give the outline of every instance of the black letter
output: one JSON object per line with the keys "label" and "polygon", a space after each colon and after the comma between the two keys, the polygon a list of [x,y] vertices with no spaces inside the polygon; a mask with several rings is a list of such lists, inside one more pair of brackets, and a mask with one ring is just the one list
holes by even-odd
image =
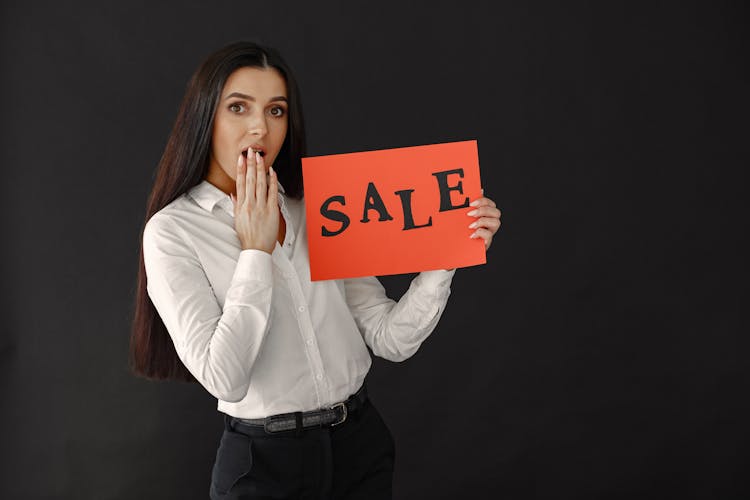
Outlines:
{"label": "black letter", "polygon": [[372,181],[368,183],[363,215],[361,222],[365,223],[369,222],[368,215],[369,210],[374,209],[379,212],[379,221],[394,220],[387,211],[384,203]]}
{"label": "black letter", "polygon": [[404,215],[404,226],[403,230],[407,230],[416,228],[432,226],[432,220],[430,215],[426,224],[417,226],[414,223],[411,204],[411,193],[415,190],[413,189],[397,191],[394,193],[400,196]]}
{"label": "black letter", "polygon": [[462,205],[454,206],[451,201],[451,191],[456,190],[463,195],[462,181],[460,181],[454,186],[448,186],[447,181],[447,176],[451,174],[457,174],[463,179],[463,169],[455,169],[431,174],[437,178],[438,185],[440,192],[440,212],[469,207],[469,199],[467,196]]}
{"label": "black letter", "polygon": [[343,232],[347,228],[350,223],[350,219],[345,213],[335,210],[330,210],[329,207],[330,203],[337,202],[344,206],[345,206],[345,200],[344,196],[337,195],[329,198],[322,204],[320,211],[321,215],[332,220],[341,222],[342,224],[341,228],[337,231],[330,231],[324,226],[322,226],[322,236],[326,237],[331,236],[335,236]]}

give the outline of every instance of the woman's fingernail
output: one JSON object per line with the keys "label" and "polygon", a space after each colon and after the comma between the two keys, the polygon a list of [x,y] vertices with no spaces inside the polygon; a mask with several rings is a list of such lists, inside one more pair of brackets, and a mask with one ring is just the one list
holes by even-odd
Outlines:
{"label": "woman's fingernail", "polygon": [[470,206],[474,206],[475,207],[479,205],[479,200],[476,200],[472,202],[471,201]]}
{"label": "woman's fingernail", "polygon": [[259,152],[256,151],[255,156],[256,162],[260,162],[261,157],[259,153]]}
{"label": "woman's fingernail", "polygon": [[477,210],[473,210],[471,211],[466,215],[471,216],[476,216],[478,212]]}
{"label": "woman's fingernail", "polygon": [[477,226],[477,222],[472,222],[474,223],[471,223],[468,227],[472,229],[476,228]]}
{"label": "woman's fingernail", "polygon": [[470,235],[470,239],[474,239],[478,237],[477,233],[475,232]]}

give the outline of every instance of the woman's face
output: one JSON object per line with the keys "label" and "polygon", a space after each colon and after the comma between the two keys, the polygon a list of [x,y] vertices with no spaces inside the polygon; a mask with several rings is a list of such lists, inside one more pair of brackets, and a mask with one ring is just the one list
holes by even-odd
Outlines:
{"label": "woman's face", "polygon": [[280,73],[273,68],[242,67],[234,71],[227,80],[221,93],[214,120],[209,168],[206,179],[227,193],[235,192],[237,162],[240,154],[247,155],[247,149],[260,151],[266,165],[272,165],[284,141],[288,126],[288,107],[286,83]]}

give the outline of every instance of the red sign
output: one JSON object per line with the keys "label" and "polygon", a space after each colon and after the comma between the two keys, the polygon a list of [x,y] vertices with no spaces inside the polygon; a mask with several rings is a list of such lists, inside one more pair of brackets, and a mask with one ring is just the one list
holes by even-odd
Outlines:
{"label": "red sign", "polygon": [[311,276],[312,281],[352,277],[397,274],[478,265],[486,262],[484,243],[481,238],[469,239],[474,230],[467,226],[476,219],[467,215],[473,208],[468,204],[481,196],[477,140],[302,158]]}

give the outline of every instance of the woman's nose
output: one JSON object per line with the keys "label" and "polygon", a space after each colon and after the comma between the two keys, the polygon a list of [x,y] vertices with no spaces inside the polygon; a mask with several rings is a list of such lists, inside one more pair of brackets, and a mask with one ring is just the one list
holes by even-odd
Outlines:
{"label": "woman's nose", "polygon": [[256,135],[260,137],[264,136],[267,132],[266,122],[264,117],[252,117],[248,126],[248,133],[252,135]]}

